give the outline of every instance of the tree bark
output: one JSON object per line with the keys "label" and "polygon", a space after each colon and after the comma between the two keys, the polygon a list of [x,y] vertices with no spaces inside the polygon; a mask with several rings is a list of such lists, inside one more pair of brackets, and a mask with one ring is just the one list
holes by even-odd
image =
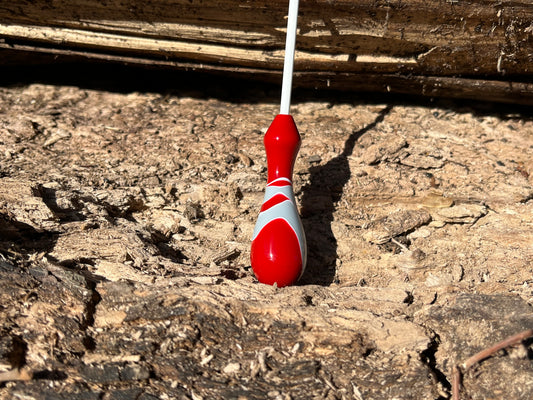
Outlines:
{"label": "tree bark", "polygon": [[[303,0],[300,7],[295,68],[297,86],[357,90],[386,91],[431,96],[461,97],[531,104],[533,100],[532,86],[533,68],[533,8],[528,0],[506,1],[473,0],[468,2],[407,0],[398,1],[345,0],[341,1]],[[185,1],[159,0],[155,2],[123,1],[38,0],[7,3],[0,8],[0,49],[4,49],[0,64],[13,63],[13,51],[85,57],[140,64],[146,64],[196,69],[246,75],[265,80],[279,80],[283,62],[287,1],[229,1],[225,0]]]}

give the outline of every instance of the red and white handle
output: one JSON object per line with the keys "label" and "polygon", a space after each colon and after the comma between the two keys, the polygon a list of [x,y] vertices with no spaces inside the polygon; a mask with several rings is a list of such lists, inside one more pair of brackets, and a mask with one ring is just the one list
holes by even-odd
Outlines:
{"label": "red and white handle", "polygon": [[251,262],[254,273],[260,282],[281,287],[293,284],[300,278],[305,269],[307,254],[306,241],[303,227],[298,212],[293,192],[292,179],[294,164],[300,145],[301,139],[292,116],[285,114],[279,114],[275,118],[264,137],[264,143],[267,155],[268,180],[264,199],[253,234],[251,250]]}
{"label": "red and white handle", "polygon": [[281,287],[293,284],[300,278],[305,269],[307,254],[306,240],[302,224],[297,209],[292,186],[292,178],[294,163],[301,143],[301,139],[294,121],[289,113],[296,38],[298,9],[299,0],[290,0],[288,17],[280,112],[275,118],[265,135],[264,142],[267,156],[268,176],[265,196],[253,234],[251,250],[251,262],[254,273],[260,282]]}

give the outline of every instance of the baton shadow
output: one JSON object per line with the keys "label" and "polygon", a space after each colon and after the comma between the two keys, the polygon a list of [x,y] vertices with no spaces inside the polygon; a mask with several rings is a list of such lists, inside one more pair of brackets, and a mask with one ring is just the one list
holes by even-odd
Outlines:
{"label": "baton shadow", "polygon": [[307,265],[306,270],[300,281],[301,285],[312,284],[327,286],[336,282],[337,241],[333,233],[331,226],[336,203],[341,199],[345,185],[350,179],[351,175],[348,158],[353,152],[356,143],[360,137],[380,123],[393,107],[389,105],[378,113],[378,115],[374,121],[360,130],[352,132],[346,141],[342,153],[328,162],[324,165],[310,168],[310,182],[301,189],[303,193],[301,204],[302,221],[306,235],[308,250]]}

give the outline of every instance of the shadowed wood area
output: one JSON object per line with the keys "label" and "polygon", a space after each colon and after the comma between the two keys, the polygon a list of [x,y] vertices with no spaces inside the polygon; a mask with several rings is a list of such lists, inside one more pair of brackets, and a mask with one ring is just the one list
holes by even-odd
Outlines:
{"label": "shadowed wood area", "polygon": [[[533,104],[532,84],[533,68],[533,8],[528,0],[506,1],[426,1],[420,0],[386,1],[354,0],[350,1],[306,0],[300,2],[300,7],[294,84],[298,86],[350,90],[404,93],[426,96],[455,97],[527,104]],[[9,2],[0,6],[0,64],[24,64],[30,62],[34,53],[52,55],[56,61],[80,57],[136,64],[200,70],[237,75],[260,80],[279,81],[283,62],[287,1],[163,0],[148,2],[132,1],[63,0],[53,1],[38,0]]]}

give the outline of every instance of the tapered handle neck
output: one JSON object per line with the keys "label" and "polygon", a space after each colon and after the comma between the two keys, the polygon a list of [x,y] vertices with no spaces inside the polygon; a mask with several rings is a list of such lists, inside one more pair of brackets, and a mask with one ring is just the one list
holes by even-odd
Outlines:
{"label": "tapered handle neck", "polygon": [[267,158],[268,175],[267,184],[270,184],[277,179],[281,178],[285,178],[292,182],[292,177],[294,165],[300,146],[301,138],[293,118],[291,115],[283,114],[278,114],[273,121],[266,133],[264,138],[264,142]]}

